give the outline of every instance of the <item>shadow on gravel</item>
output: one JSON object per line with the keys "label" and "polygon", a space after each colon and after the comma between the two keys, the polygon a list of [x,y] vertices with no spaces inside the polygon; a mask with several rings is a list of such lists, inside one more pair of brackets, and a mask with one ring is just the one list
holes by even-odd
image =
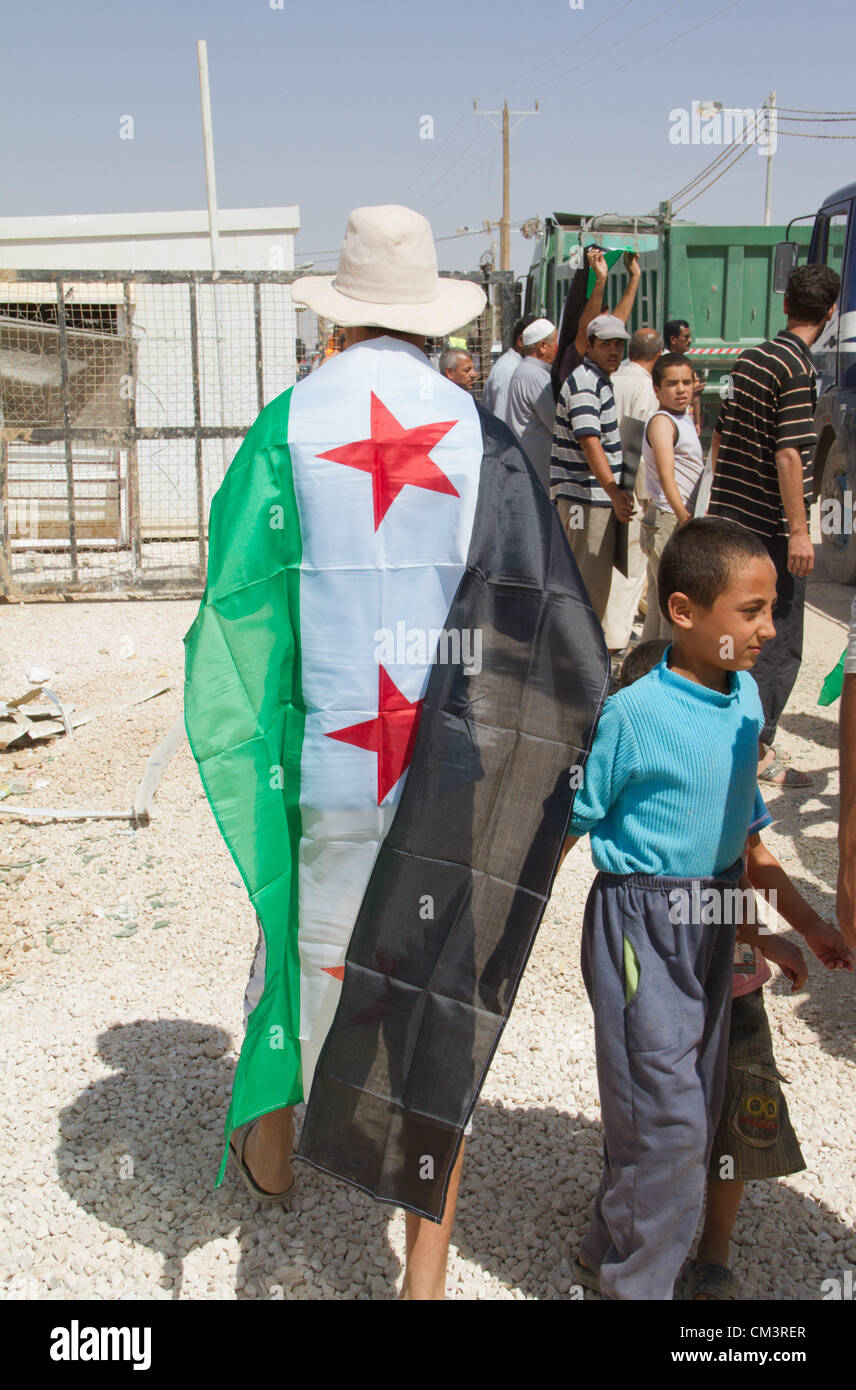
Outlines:
{"label": "shadow on gravel", "polygon": [[[61,1113],[57,1171],[68,1195],[93,1217],[163,1257],[160,1292],[172,1298],[229,1298],[236,1283],[238,1299],[394,1299],[401,1266],[388,1241],[389,1208],[301,1163],[293,1208],[263,1208],[246,1193],[231,1168],[221,1189],[213,1188],[220,1156],[221,1131],[234,1073],[230,1038],[223,1030],[188,1020],[133,1022],[100,1034],[98,1051],[114,1074],[95,1082]],[[475,1111],[473,1136],[467,1147],[453,1241],[463,1257],[532,1299],[567,1299],[573,1284],[571,1261],[586,1227],[601,1168],[601,1126],[580,1111],[573,1115],[552,1107],[517,1109],[483,1101]],[[732,1264],[750,1299],[822,1298],[820,1282],[856,1265],[856,1238],[833,1212],[779,1183],[753,1183],[738,1220],[737,1237],[747,1236]],[[222,1241],[213,1259],[207,1250],[205,1282],[194,1281],[194,1251]],[[237,1274],[232,1271],[225,1241],[237,1230],[240,1253]],[[113,1296],[153,1297],[138,1278]]]}
{"label": "shadow on gravel", "polygon": [[[571,1114],[553,1108],[510,1109],[499,1103],[483,1103],[476,1109],[473,1139],[465,1158],[453,1241],[463,1257],[476,1263],[504,1283],[535,1299],[567,1299],[572,1286],[572,1261],[587,1226],[600,1172],[601,1126],[581,1113]],[[821,1203],[789,1189],[781,1182],[749,1182],[735,1228],[732,1267],[742,1282],[746,1300],[822,1299],[829,1289],[821,1289],[822,1280],[836,1277],[847,1290],[846,1269],[856,1266],[856,1235],[843,1219]],[[491,1201],[484,1203],[484,1187],[490,1189]]]}
{"label": "shadow on gravel", "polygon": [[[820,747],[833,750],[837,753],[838,739],[837,705],[832,707],[836,715],[834,722],[827,716],[787,711],[780,716],[779,727],[785,731]],[[831,767],[823,770],[820,774],[837,772],[837,762]]]}
{"label": "shadow on gravel", "polygon": [[[105,1031],[98,1038],[99,1054],[114,1073],[94,1083],[61,1113],[57,1160],[60,1182],[73,1201],[101,1222],[161,1255],[164,1262],[159,1288],[175,1299],[182,1293],[195,1250],[239,1232],[238,1297],[302,1298],[393,1297],[401,1268],[387,1241],[388,1209],[300,1165],[294,1208],[263,1208],[245,1191],[231,1164],[222,1188],[213,1189],[221,1157],[222,1131],[234,1074],[230,1035],[218,1028],[188,1020],[141,1020]],[[214,1293],[209,1281],[185,1289],[185,1296],[230,1297],[234,1280],[226,1248],[217,1254],[214,1281],[223,1287]],[[118,1288],[113,1296],[147,1297],[139,1277],[128,1289]],[[353,1263],[358,1258],[366,1277],[354,1279]],[[307,1224],[315,1234],[307,1239]]]}

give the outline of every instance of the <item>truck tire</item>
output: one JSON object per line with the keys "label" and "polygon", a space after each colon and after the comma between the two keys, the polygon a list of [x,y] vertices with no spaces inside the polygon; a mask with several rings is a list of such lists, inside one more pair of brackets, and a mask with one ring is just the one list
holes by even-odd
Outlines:
{"label": "truck tire", "polygon": [[822,553],[830,578],[842,584],[856,584],[856,536],[854,532],[853,494],[848,487],[848,472],[845,456],[837,440],[832,446],[825,462],[821,490],[821,513]]}

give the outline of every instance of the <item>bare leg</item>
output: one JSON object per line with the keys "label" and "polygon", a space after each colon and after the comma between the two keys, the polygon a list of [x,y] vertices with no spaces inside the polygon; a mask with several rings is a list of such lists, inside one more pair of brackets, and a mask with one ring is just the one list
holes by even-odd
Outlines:
{"label": "bare leg", "polygon": [[[707,1178],[704,1227],[696,1255],[696,1264],[714,1264],[728,1268],[730,1239],[744,1190],[744,1182],[736,1179],[730,1180]],[[709,1301],[711,1295],[699,1294],[697,1300]]]}
{"label": "bare leg", "polygon": [[293,1174],[291,1159],[294,1137],[293,1107],[286,1107],[263,1116],[253,1128],[247,1139],[244,1150],[244,1159],[256,1183],[267,1192],[277,1193],[286,1191],[292,1182]]}
{"label": "bare leg", "polygon": [[439,1224],[411,1213],[406,1212],[406,1262],[404,1279],[399,1297],[403,1300],[439,1301],[445,1300],[445,1279],[449,1245],[454,1218],[463,1157],[464,1142],[451,1174],[443,1221]]}

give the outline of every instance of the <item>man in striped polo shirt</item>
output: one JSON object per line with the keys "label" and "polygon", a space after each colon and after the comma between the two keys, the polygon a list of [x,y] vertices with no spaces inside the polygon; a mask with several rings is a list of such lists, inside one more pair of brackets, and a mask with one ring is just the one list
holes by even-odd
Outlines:
{"label": "man in striped polo shirt", "polygon": [[840,287],[839,275],[826,265],[814,264],[794,269],[789,278],[783,305],[788,326],[773,340],[742,352],[732,372],[728,398],[714,429],[712,451],[715,471],[708,514],[726,517],[743,524],[762,539],[777,570],[776,636],[761,651],[753,670],[764,708],[763,755],[759,765],[759,780],[787,786],[808,786],[812,779],[784,765],[773,748],[778,721],[790,695],[801,665],[806,578],[814,566],[814,549],[809,535],[808,514],[811,498],[811,459],[816,440],[814,417],[817,396],[815,371],[809,350],[833,314]]}
{"label": "man in striped polo shirt", "polygon": [[603,622],[609,596],[618,522],[628,522],[635,511],[631,493],[622,490],[622,458],[616,409],[609,378],[621,363],[625,343],[630,336],[622,319],[603,313],[589,323],[587,355],[562,386],[557,405],[550,474],[551,492],[598,621]]}

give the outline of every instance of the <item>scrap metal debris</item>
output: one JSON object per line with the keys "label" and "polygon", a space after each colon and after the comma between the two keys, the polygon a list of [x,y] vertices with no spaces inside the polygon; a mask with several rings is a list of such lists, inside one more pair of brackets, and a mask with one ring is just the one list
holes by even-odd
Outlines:
{"label": "scrap metal debris", "polygon": [[[93,819],[130,821],[134,828],[146,826],[150,823],[153,798],[166,765],[182,743],[186,734],[183,713],[175,721],[148,759],[144,773],[134,798],[133,808],[129,811],[112,811],[71,808],[0,807],[0,816],[10,816],[23,820],[34,819],[51,822],[86,820]],[[90,713],[84,721],[108,710],[137,704],[171,688],[168,683],[129,701],[122,701]]]}
{"label": "scrap metal debris", "polygon": [[[32,688],[23,694],[4,701],[0,699],[0,751],[42,741],[64,732],[72,737],[73,730],[108,712],[130,708],[172,689],[172,682],[165,681],[137,695],[75,713],[73,705],[64,705],[53,691],[44,686]],[[60,721],[55,718],[55,711],[50,704],[33,704],[41,696],[47,696],[60,713]],[[26,714],[20,707],[26,704],[29,708]]]}

